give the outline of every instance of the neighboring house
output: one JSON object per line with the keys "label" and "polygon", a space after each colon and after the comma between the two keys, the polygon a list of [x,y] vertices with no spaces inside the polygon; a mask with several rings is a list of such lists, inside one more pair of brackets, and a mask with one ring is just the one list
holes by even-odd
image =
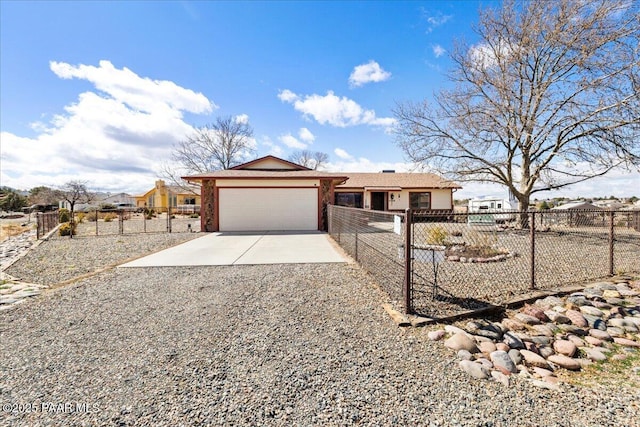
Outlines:
{"label": "neighboring house", "polygon": [[135,206],[138,208],[146,208],[153,209],[157,211],[164,212],[170,207],[173,212],[184,213],[199,212],[201,203],[200,192],[200,188],[193,186],[185,187],[168,185],[162,180],[157,180],[154,187],[143,194],[135,197]]}
{"label": "neighboring house", "polygon": [[266,156],[230,169],[183,177],[186,181],[200,183],[202,191],[201,231],[326,230],[326,207],[329,203],[383,210],[403,210],[411,206],[419,209],[452,210],[452,189],[461,187],[430,174],[356,173],[333,173],[313,170],[273,156]]}
{"label": "neighboring house", "polygon": [[569,202],[559,206],[553,208],[550,210],[559,211],[582,210],[601,210],[603,209],[591,203],[583,201],[572,201],[574,202]]}
{"label": "neighboring house", "polygon": [[135,206],[135,198],[127,193],[117,193],[119,194],[110,195],[104,198],[97,203],[101,206],[110,205],[117,207],[125,206],[127,207],[131,207]]}
{"label": "neighboring house", "polygon": [[386,211],[403,211],[408,208],[426,210],[453,210],[453,192],[462,187],[435,174],[427,173],[396,173],[392,171],[384,171],[380,173],[345,173],[348,177],[347,181],[337,186],[335,190],[335,205]]}
{"label": "neighboring house", "polygon": [[597,206],[599,208],[604,208],[614,210],[619,209],[625,206],[625,204],[617,200],[613,199],[609,199],[607,200],[598,200],[593,202],[593,205]]}

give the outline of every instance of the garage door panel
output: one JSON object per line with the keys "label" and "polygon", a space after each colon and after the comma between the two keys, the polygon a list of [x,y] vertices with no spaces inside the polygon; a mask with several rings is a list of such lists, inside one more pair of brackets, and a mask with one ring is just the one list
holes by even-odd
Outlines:
{"label": "garage door panel", "polygon": [[318,188],[219,188],[219,230],[224,231],[256,231],[279,230],[318,230]]}

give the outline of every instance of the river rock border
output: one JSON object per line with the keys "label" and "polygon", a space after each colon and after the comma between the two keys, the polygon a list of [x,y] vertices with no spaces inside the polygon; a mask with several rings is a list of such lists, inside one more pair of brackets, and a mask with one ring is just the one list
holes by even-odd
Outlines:
{"label": "river rock border", "polygon": [[[560,371],[578,371],[595,362],[604,362],[610,359],[622,360],[640,351],[640,280],[621,279],[590,284],[581,292],[576,292],[565,298],[547,296],[510,313],[507,317],[498,322],[479,319],[468,322],[463,328],[450,325],[428,332],[428,338],[433,341],[443,340],[446,347],[456,352],[460,368],[470,376],[479,379],[493,379],[508,385],[512,376],[530,379],[536,386],[551,389],[559,389],[560,381],[556,374]],[[636,375],[640,372],[636,367]]]}

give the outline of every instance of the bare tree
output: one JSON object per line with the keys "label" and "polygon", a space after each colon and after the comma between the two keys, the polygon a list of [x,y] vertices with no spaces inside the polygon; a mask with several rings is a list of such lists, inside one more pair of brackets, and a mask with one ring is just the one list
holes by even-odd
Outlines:
{"label": "bare tree", "polygon": [[327,163],[328,159],[328,154],[323,152],[313,152],[309,150],[301,150],[293,153],[289,156],[289,161],[293,162],[308,168],[315,170],[321,169]]}
{"label": "bare tree", "polygon": [[185,184],[181,177],[187,174],[195,174],[230,168],[254,157],[255,151],[252,128],[247,121],[237,116],[218,117],[215,122],[196,129],[182,141],[175,145],[171,157],[172,165],[167,164],[163,165],[161,174],[172,182],[188,191],[193,191],[192,187]]}
{"label": "bare tree", "polygon": [[59,198],[65,201],[69,204],[71,227],[70,237],[73,238],[74,220],[74,211],[76,203],[89,203],[95,197],[88,191],[86,181],[72,180],[67,182],[55,192]]}
{"label": "bare tree", "polygon": [[175,147],[172,158],[191,173],[202,173],[222,169],[228,169],[240,163],[253,155],[255,150],[253,143],[253,129],[247,122],[236,117],[217,117],[216,122],[196,129],[193,133]]}
{"label": "bare tree", "polygon": [[39,186],[33,188],[29,190],[28,200],[30,204],[50,205],[57,204],[58,200],[58,196],[55,190],[51,188],[44,186]]}
{"label": "bare tree", "polygon": [[434,169],[457,180],[498,183],[507,187],[517,199],[521,210],[528,209],[531,194],[563,187],[603,175],[617,167],[631,168],[640,164],[640,61],[638,4],[624,0],[534,0],[523,2],[508,0],[500,8],[481,10],[478,28],[474,29],[482,41],[472,46],[459,42],[450,55],[454,65],[448,77],[454,84],[453,89],[439,91],[432,106],[426,102],[397,104],[394,113],[399,122],[396,130],[397,142],[411,160],[429,165]]}

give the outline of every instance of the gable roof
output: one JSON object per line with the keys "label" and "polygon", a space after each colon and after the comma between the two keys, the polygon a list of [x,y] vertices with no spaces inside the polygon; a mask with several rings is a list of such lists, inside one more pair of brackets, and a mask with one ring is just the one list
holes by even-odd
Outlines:
{"label": "gable roof", "polygon": [[337,182],[345,181],[348,178],[346,174],[325,172],[314,170],[260,170],[242,169],[240,170],[228,169],[187,176],[182,178],[188,181],[200,181],[204,179],[295,179],[331,179]]}
{"label": "gable roof", "polygon": [[456,183],[445,179],[437,175],[430,173],[346,173],[349,178],[346,182],[339,185],[336,189],[347,188],[360,188],[373,187],[383,189],[384,187],[397,188],[431,188],[446,189],[444,188],[458,189],[463,188]]}
{"label": "gable roof", "polygon": [[239,165],[238,165],[229,169],[230,170],[282,170],[311,170],[311,169],[303,166],[271,155],[268,155]]}

